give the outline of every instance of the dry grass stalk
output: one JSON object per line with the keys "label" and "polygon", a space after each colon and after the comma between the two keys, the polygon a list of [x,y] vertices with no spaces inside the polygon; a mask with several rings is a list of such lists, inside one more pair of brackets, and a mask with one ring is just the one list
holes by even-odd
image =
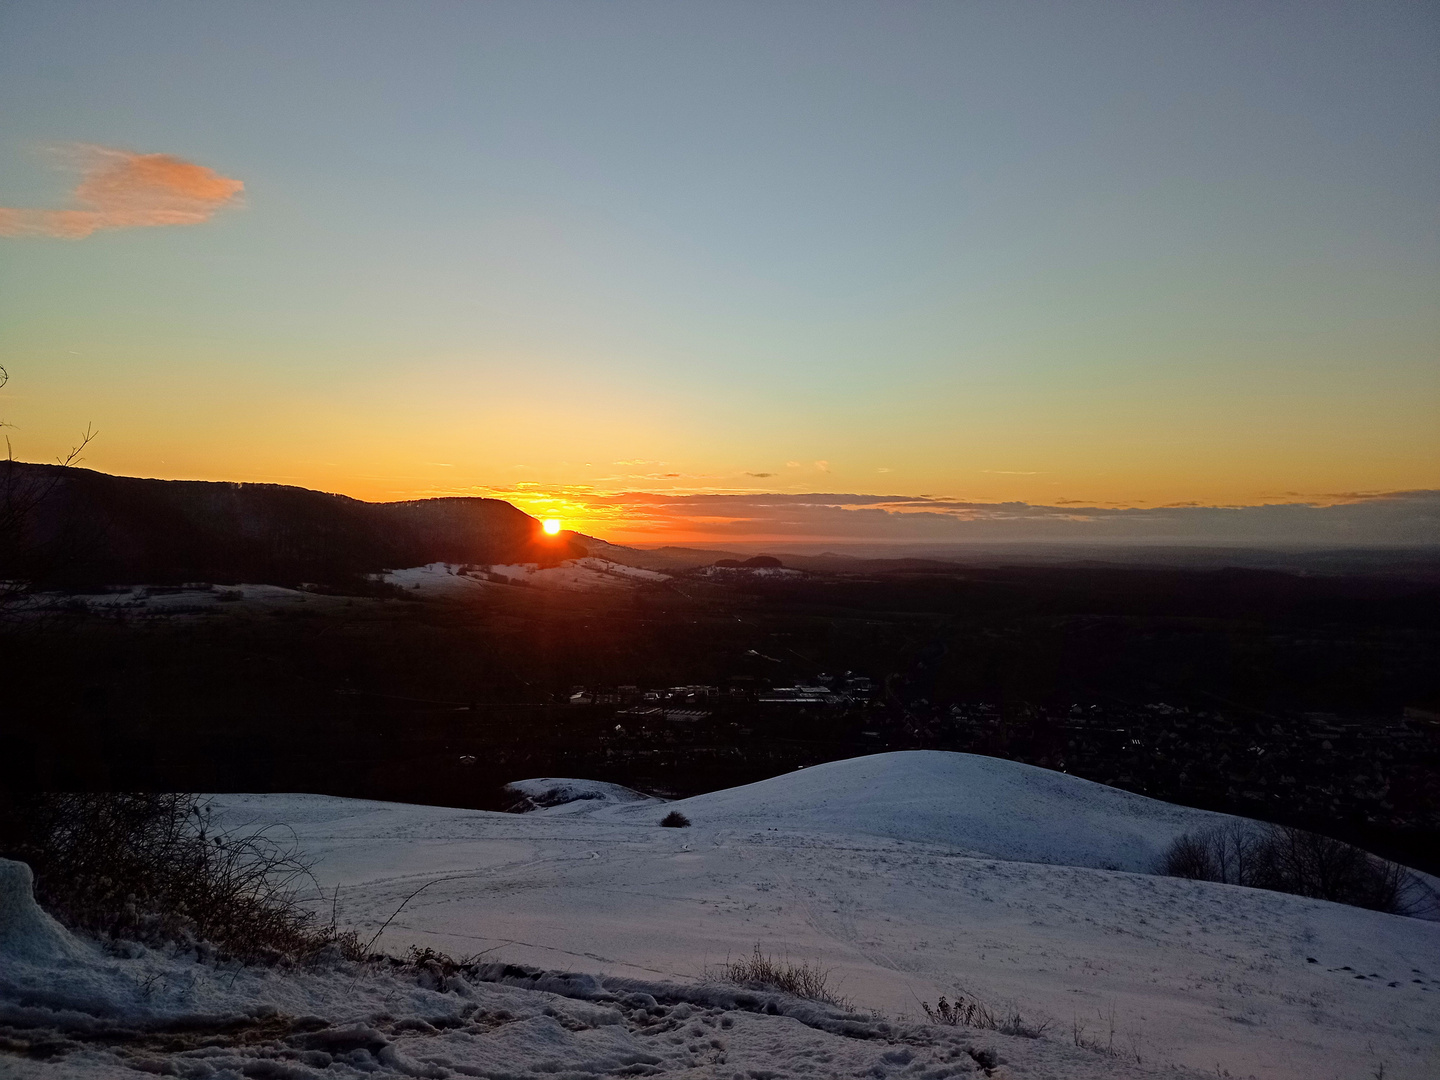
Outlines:
{"label": "dry grass stalk", "polygon": [[795,963],[786,958],[778,959],[763,953],[757,943],[751,956],[727,962],[719,969],[719,976],[724,980],[754,989],[775,990],[797,997],[821,1002],[848,1010],[853,1007],[850,1000],[838,994],[830,984],[830,971],[805,961]]}
{"label": "dry grass stalk", "polygon": [[1034,1023],[1025,1021],[1017,1009],[997,1011],[976,997],[957,994],[953,1003],[941,996],[933,1009],[928,1002],[922,1002],[922,1007],[930,1023],[948,1026],[959,1026],[995,1031],[1005,1034],[1034,1038],[1040,1037],[1049,1026],[1049,1021]]}

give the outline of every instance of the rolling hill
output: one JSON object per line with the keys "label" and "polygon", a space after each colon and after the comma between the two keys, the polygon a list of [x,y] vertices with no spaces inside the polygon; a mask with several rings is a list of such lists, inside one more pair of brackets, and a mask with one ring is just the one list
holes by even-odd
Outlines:
{"label": "rolling hill", "polygon": [[[297,795],[217,796],[227,821],[293,827],[327,892],[337,888],[343,917],[377,929],[411,894],[416,894],[384,932],[390,950],[427,946],[514,964],[705,988],[716,966],[754,948],[829,968],[842,994],[903,1024],[924,1020],[920,1002],[958,993],[1051,1025],[1044,1039],[1007,1042],[1010,1076],[1139,1076],[1157,1072],[1297,1079],[1371,1076],[1382,1061],[1389,1077],[1431,1077],[1438,1063],[1433,1004],[1440,989],[1440,924],[1278,893],[1153,875],[1151,858],[1177,834],[1223,818],[1015,762],[966,754],[903,751],[839,761],[667,804],[584,780],[536,779],[514,785],[552,806],[518,815]],[[791,1056],[798,1045],[776,1028],[770,1076],[808,1075]],[[675,808],[692,820],[690,828],[660,828],[660,817]],[[1042,1064],[1032,1053],[1074,1052],[1077,1041],[1092,1049]]]}
{"label": "rolling hill", "polygon": [[587,537],[571,534],[547,538],[536,520],[505,501],[486,498],[444,498],[376,503],[285,485],[148,479],[116,476],[84,469],[10,463],[0,481],[10,504],[26,506],[0,549],[0,578],[22,577],[58,585],[187,582],[294,584],[301,581],[340,583],[371,572],[436,563],[552,563],[586,554]]}

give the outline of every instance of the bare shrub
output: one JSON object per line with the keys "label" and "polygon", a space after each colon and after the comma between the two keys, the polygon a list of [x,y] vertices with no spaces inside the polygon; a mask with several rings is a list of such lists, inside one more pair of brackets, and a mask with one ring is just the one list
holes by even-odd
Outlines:
{"label": "bare shrub", "polygon": [[226,830],[213,823],[211,812],[194,795],[167,793],[54,793],[12,796],[0,823],[0,854],[30,863],[35,875],[37,900],[63,923],[75,929],[112,938],[153,942],[211,943],[223,953],[250,961],[309,956],[330,945],[353,959],[364,952],[354,934],[321,924],[300,899],[299,888],[313,882],[309,864],[300,857],[292,837],[277,829]]}
{"label": "bare shrub", "polygon": [[659,821],[662,827],[679,828],[689,827],[691,823],[688,817],[678,811],[672,811]]}
{"label": "bare shrub", "polygon": [[719,968],[719,976],[724,980],[754,989],[776,990],[801,998],[818,1001],[848,1010],[853,1007],[850,1000],[838,994],[830,984],[830,971],[805,961],[798,963],[764,954],[757,943],[751,956],[727,962]]}
{"label": "bare shrub", "polygon": [[1160,874],[1194,880],[1220,880],[1208,846],[1203,838],[1194,834],[1186,833],[1176,838],[1161,856],[1156,868]]}
{"label": "bare shrub", "polygon": [[1236,821],[1179,836],[1161,856],[1156,869],[1164,875],[1266,889],[1404,915],[1417,915],[1434,906],[1436,900],[1423,881],[1406,868],[1343,841],[1293,827]]}
{"label": "bare shrub", "polygon": [[1268,856],[1264,849],[1264,835],[1245,822],[1234,821],[1178,837],[1162,856],[1160,870],[1164,875],[1243,885],[1254,885],[1257,878],[1263,875]]}

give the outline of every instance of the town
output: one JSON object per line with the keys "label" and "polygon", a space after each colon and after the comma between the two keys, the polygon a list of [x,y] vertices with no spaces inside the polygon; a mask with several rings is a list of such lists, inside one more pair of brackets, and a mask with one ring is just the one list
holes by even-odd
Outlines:
{"label": "town", "polygon": [[594,730],[609,764],[650,773],[663,789],[665,775],[682,776],[706,759],[761,753],[774,758],[775,767],[799,768],[845,754],[908,749],[941,749],[994,755],[1065,772],[1166,801],[1302,824],[1324,821],[1371,836],[1401,837],[1440,828],[1440,794],[1431,782],[1440,769],[1440,714],[1412,707],[1394,716],[1343,717],[1330,713],[1271,714],[1238,707],[1204,709],[1162,702],[1131,705],[1076,703],[1060,709],[1027,703],[901,701],[868,677],[846,672],[792,685],[767,685],[747,676],[719,685],[574,687],[568,705]]}

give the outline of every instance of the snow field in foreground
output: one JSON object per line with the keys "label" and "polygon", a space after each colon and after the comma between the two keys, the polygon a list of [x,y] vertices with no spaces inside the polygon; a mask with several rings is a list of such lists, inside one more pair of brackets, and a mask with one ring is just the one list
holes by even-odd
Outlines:
{"label": "snow field in foreground", "polygon": [[[30,957],[9,929],[17,889],[0,888],[0,1029],[0,1047],[18,1031],[49,1031],[71,1050],[44,1062],[0,1051],[0,1075],[113,1076],[123,1060],[184,1075],[339,1076],[377,1068],[381,1075],[978,1076],[972,1048],[994,1048],[1006,1061],[995,1075],[1068,1078],[1174,1075],[1305,1078],[1440,1077],[1440,925],[1270,893],[1103,868],[1140,867],[1175,834],[1215,818],[1014,763],[963,755],[911,751],[840,762],[672,804],[626,800],[625,789],[583,780],[541,779],[517,787],[578,797],[522,816],[301,795],[216,796],[217,810],[231,825],[285,823],[314,858],[322,886],[338,889],[342,921],[377,929],[421,884],[379,943],[396,954],[414,943],[461,956],[594,974],[534,977],[496,964],[453,985],[410,971],[220,969],[149,950],[116,959],[67,937]],[[753,1011],[706,975],[755,946],[829,968],[838,992],[886,1017],[837,1020],[834,1010],[775,997],[776,1016]],[[1038,1041],[917,1024],[921,1002],[959,991],[1053,1025]],[[692,828],[658,827],[671,805],[684,809]],[[104,1030],[151,1030],[120,1045]],[[1075,1037],[1109,1051],[1078,1050]]]}
{"label": "snow field in foreground", "polygon": [[[448,953],[649,979],[700,980],[717,965],[755,947],[829,967],[842,995],[892,1016],[919,1016],[921,1002],[960,991],[1053,1023],[1051,1033],[1111,1043],[1144,1061],[1276,1078],[1369,1077],[1383,1060],[1389,1077],[1440,1076],[1440,925],[1301,898],[1138,873],[1175,834],[1221,818],[1023,765],[957,753],[905,752],[832,763],[755,784],[663,805],[590,800],[518,815],[299,796],[225,796],[217,800],[236,820],[284,821],[296,830],[327,889],[338,885],[343,918],[376,927],[419,885],[434,880],[385,931],[385,946],[431,945]],[[687,830],[657,827],[671,805],[694,822]]]}
{"label": "snow field in foreground", "polygon": [[0,859],[0,1075],[60,1079],[161,1074],[203,1080],[477,1076],[509,1080],[614,1076],[734,1077],[744,1080],[834,1076],[934,1080],[978,1076],[1096,1080],[1110,1076],[1154,1077],[1161,1074],[1059,1044],[960,1029],[894,1023],[777,995],[721,985],[689,986],[559,973],[494,964],[449,973],[437,964],[400,967],[326,959],[294,970],[201,961],[194,953],[129,946],[108,951],[73,938],[34,905],[27,866]]}

